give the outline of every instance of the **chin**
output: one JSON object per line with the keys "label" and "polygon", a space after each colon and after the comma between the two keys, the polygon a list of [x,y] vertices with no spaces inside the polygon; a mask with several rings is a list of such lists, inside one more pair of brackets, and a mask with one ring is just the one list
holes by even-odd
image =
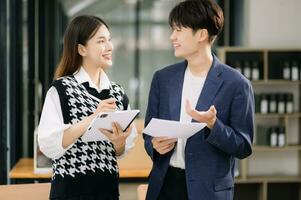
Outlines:
{"label": "chin", "polygon": [[178,58],[183,58],[183,55],[181,53],[175,52],[174,51],[174,56]]}
{"label": "chin", "polygon": [[106,70],[112,67],[112,62],[105,62],[107,63],[103,63],[102,66],[103,69]]}

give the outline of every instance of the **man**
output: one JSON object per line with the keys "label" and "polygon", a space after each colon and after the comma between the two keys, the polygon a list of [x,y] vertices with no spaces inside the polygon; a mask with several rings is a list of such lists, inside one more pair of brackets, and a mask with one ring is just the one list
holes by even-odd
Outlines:
{"label": "man", "polygon": [[173,139],[162,137],[155,138],[144,135],[146,150],[153,162],[153,166],[149,179],[149,185],[146,200],[186,200],[228,200],[233,199],[235,157],[241,159],[245,158],[252,153],[254,105],[253,91],[249,81],[234,69],[220,62],[216,56],[212,54],[211,47],[217,35],[221,32],[224,20],[222,10],[213,0],[190,0],[179,3],[171,12],[169,18],[169,23],[173,31],[170,37],[174,48],[174,55],[186,60],[158,71],[154,74],[149,95],[149,99],[145,122],[146,126],[152,118],[155,118],[185,122],[203,122],[208,124],[205,128],[187,139]]}

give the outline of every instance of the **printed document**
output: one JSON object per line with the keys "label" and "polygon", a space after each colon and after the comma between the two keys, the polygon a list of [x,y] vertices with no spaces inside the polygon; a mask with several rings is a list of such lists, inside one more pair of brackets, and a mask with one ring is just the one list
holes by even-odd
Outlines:
{"label": "printed document", "polygon": [[153,117],[147,126],[142,132],[146,134],[155,137],[163,137],[165,136],[171,138],[188,138],[190,137],[201,130],[206,126],[206,123],[190,122],[192,123],[185,123],[177,121],[165,120],[154,118]]}
{"label": "printed document", "polygon": [[140,110],[123,110],[125,111],[104,112],[99,113],[93,120],[89,126],[87,130],[81,138],[85,142],[93,141],[108,140],[106,136],[102,134],[100,130],[98,129],[105,129],[111,131],[112,131],[112,123],[114,122],[118,123],[121,127],[123,131],[125,131],[139,114]]}

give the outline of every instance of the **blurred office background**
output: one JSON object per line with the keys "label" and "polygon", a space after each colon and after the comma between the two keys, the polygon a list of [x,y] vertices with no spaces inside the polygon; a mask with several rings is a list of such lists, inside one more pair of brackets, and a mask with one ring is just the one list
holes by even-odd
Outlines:
{"label": "blurred office background", "polygon": [[[171,31],[168,24],[168,12],[181,0],[25,0],[0,0],[0,184],[16,183],[17,181],[10,178],[9,173],[21,158],[34,158],[34,131],[38,124],[44,98],[53,78],[53,74],[61,55],[64,31],[70,19],[81,14],[96,15],[104,19],[109,24],[115,49],[113,55],[113,66],[108,72],[110,78],[123,86],[128,94],[132,108],[141,109],[141,119],[145,114],[150,83],[155,70],[178,61],[173,54],[173,50],[169,38]],[[213,49],[216,53],[218,48],[225,47],[242,47],[246,49],[269,49],[277,48],[294,49],[294,53],[300,61],[301,37],[300,11],[301,7],[301,0],[216,0],[224,11],[225,19],[224,29],[215,43]],[[147,181],[147,177],[124,179],[122,187],[126,188],[133,183],[138,183]],[[300,187],[301,179],[297,178],[295,187]],[[252,190],[260,191],[261,186],[254,186]],[[294,153],[299,155],[299,146]],[[300,134],[298,124],[296,135]],[[296,95],[300,95],[298,85]],[[300,161],[295,159],[294,163]],[[301,168],[297,163],[297,168]],[[25,180],[29,182],[33,180]]]}

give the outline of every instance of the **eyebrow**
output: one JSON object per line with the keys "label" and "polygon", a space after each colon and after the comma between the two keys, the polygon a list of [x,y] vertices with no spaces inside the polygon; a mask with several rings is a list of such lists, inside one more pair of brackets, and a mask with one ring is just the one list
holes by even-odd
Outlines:
{"label": "eyebrow", "polygon": [[111,38],[111,36],[105,37],[107,36],[100,36],[95,39],[102,39]]}

